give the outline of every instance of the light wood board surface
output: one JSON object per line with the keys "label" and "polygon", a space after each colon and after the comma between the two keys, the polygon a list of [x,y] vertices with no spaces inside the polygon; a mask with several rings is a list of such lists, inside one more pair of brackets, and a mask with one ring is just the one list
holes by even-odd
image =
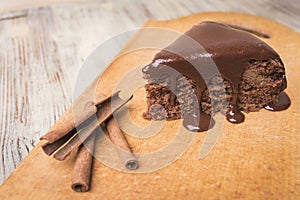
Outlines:
{"label": "light wood board surface", "polygon": [[[266,40],[281,56],[286,67],[288,86],[286,90],[292,100],[292,105],[288,110],[280,112],[270,112],[263,110],[254,113],[246,114],[246,119],[244,123],[236,125],[225,122],[221,128],[221,135],[214,148],[204,159],[198,159],[199,149],[203,143],[208,133],[195,134],[190,146],[185,153],[174,162],[162,169],[147,173],[132,174],[113,169],[97,161],[95,161],[91,188],[90,192],[81,195],[70,190],[70,182],[73,162],[72,158],[64,162],[59,162],[44,155],[38,145],[3,184],[0,189],[0,198],[25,199],[81,199],[85,198],[94,199],[102,198],[107,199],[296,199],[300,198],[299,169],[299,111],[300,95],[299,91],[300,39],[299,34],[288,28],[270,20],[254,16],[230,13],[204,13],[169,21],[148,21],[144,27],[154,27],[167,28],[183,32],[200,21],[208,20],[232,22],[245,25],[268,32],[272,38]],[[100,90],[109,93],[122,78],[125,73],[140,65],[148,63],[155,51],[135,51],[119,57],[112,63],[104,73],[98,84]],[[141,140],[128,135],[129,141],[134,151],[140,153],[151,152],[160,148],[169,143],[180,124],[180,120],[166,123],[166,127],[158,134],[153,137]],[[131,117],[138,123],[145,125],[145,121],[141,117],[145,104],[143,100],[145,95],[143,91],[136,91],[133,99],[129,106]],[[141,37],[138,33],[125,48],[132,48]],[[98,147],[97,151],[99,155],[106,152]],[[142,162],[141,169],[147,164]]]}
{"label": "light wood board surface", "polygon": [[211,11],[226,11],[247,13],[266,17],[282,23],[299,32],[300,28],[300,4],[298,0],[262,0],[242,1],[238,0],[224,1],[192,0],[188,1],[182,0],[93,0],[84,1],[80,0],[35,0],[13,1],[0,0],[0,29],[0,107],[1,111],[0,118],[0,182],[1,184],[28,154],[33,147],[38,143],[39,139],[62,114],[72,102],[74,85],[82,64],[93,49],[108,39],[125,31],[141,27],[148,19],[159,20],[171,19],[195,13]]}

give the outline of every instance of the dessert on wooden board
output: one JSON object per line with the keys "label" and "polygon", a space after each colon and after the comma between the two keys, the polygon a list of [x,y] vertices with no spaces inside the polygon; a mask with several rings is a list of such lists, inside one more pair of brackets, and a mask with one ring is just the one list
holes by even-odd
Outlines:
{"label": "dessert on wooden board", "polygon": [[[132,174],[118,171],[96,160],[93,165],[89,192],[85,194],[79,194],[71,190],[70,185],[75,163],[74,161],[76,154],[64,161],[60,162],[45,156],[40,147],[46,141],[42,141],[7,180],[1,187],[2,191],[1,199],[13,198],[21,199],[25,196],[29,199],[39,199],[51,195],[60,199],[69,198],[75,199],[90,198],[118,199],[135,198],[166,198],[176,199],[212,197],[216,199],[223,197],[230,199],[251,197],[256,199],[289,198],[295,198],[299,193],[296,176],[298,167],[297,156],[298,150],[297,146],[298,128],[297,118],[299,107],[299,93],[298,88],[300,39],[299,34],[285,26],[270,20],[259,17],[233,13],[202,13],[183,18],[165,21],[148,21],[144,28],[153,27],[175,30],[183,33],[194,25],[207,19],[235,24],[268,34],[271,39],[262,39],[278,52],[285,66],[288,86],[284,91],[290,96],[293,101],[290,108],[282,112],[269,112],[263,109],[259,112],[253,112],[245,115],[245,122],[238,125],[220,122],[221,115],[217,114],[214,118],[217,122],[211,131],[198,134],[190,133],[180,127],[182,120],[176,120],[165,123],[156,123],[165,125],[159,133],[148,139],[132,138],[129,129],[125,132],[129,143],[134,153],[152,152],[164,147],[178,135],[185,137],[192,136],[193,141],[186,151],[174,162],[162,169],[149,173],[140,173],[144,166],[148,167],[151,163],[139,158],[140,168]],[[141,50],[133,52],[129,51],[140,43],[144,36],[143,31],[139,31],[126,46],[123,52],[131,52],[116,58],[94,84],[83,92],[84,98],[77,99],[72,106],[84,106],[86,101],[99,102],[96,97],[89,95],[103,93],[107,95],[112,93],[117,83],[129,80],[127,74],[133,71],[140,74],[143,65],[150,63],[154,51]],[[128,107],[133,121],[140,125],[157,124],[144,120],[141,116],[146,109],[144,88],[139,88]],[[211,137],[221,127],[219,138],[212,151],[203,159],[199,159],[199,150],[204,148]],[[96,155],[105,156],[103,149],[96,139],[95,148]],[[154,39],[164,47],[168,46],[164,37]],[[114,156],[120,165],[123,165],[116,152]],[[127,116],[121,119],[126,123]],[[174,145],[177,150],[181,147]],[[82,104],[76,104],[81,100]]]}
{"label": "dessert on wooden board", "polygon": [[[283,91],[287,86],[284,65],[279,55],[267,44],[258,38],[245,31],[239,30],[231,26],[209,21],[206,21],[199,24],[195,25],[171,44],[156,54],[151,63],[143,68],[144,77],[149,81],[145,86],[147,93],[147,102],[148,106],[147,111],[143,114],[144,118],[156,120],[164,119],[171,120],[183,118],[183,125],[188,129],[192,131],[204,131],[209,129],[213,124],[212,115],[217,112],[223,112],[226,116],[228,121],[235,123],[240,123],[244,121],[244,115],[241,111],[248,112],[257,111],[262,108],[270,110],[283,110],[288,108],[290,104],[289,98]],[[199,45],[194,45],[193,42]]]}
{"label": "dessert on wooden board", "polygon": [[[148,109],[143,118],[158,120],[164,119],[171,120],[182,118],[184,126],[191,131],[204,131],[212,127],[214,122],[212,116],[217,112],[223,112],[231,123],[240,123],[244,121],[244,115],[241,111],[247,112],[256,111],[262,108],[269,110],[283,110],[288,108],[290,104],[290,98],[283,92],[287,85],[284,65],[279,55],[268,45],[256,37],[244,31],[239,30],[235,27],[213,22],[206,21],[194,26],[170,45],[155,55],[153,61],[143,68],[144,77],[149,81],[146,85]],[[128,102],[133,97],[123,100],[118,97],[119,92],[107,97],[101,93],[96,102],[85,102],[85,106],[81,108],[79,116],[75,118],[70,110],[68,115],[50,129],[43,138],[48,141],[42,147],[46,154],[51,155],[58,160],[65,160],[73,150],[78,149],[72,181],[72,190],[79,192],[89,191],[92,166],[92,154],[97,128],[105,123],[110,139],[117,146],[125,151],[119,152],[121,158],[128,169],[133,170],[138,169],[138,162],[117,123],[111,117],[112,113]],[[92,147],[84,148],[83,142],[90,145]],[[117,105],[112,106],[112,102]]]}

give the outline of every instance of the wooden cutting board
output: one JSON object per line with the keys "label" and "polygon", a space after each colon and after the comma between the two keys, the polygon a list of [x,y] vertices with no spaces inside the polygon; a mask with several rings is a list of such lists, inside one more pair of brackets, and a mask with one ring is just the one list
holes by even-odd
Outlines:
{"label": "wooden cutting board", "polygon": [[[191,133],[181,128],[181,120],[167,122],[161,130],[153,136],[146,138],[138,138],[128,132],[127,137],[132,147],[134,152],[145,154],[160,151],[165,155],[152,160],[140,159],[140,173],[130,173],[118,170],[106,163],[107,160],[114,161],[115,153],[98,144],[95,156],[108,155],[112,156],[103,162],[95,159],[92,178],[91,189],[88,193],[76,193],[71,190],[70,183],[74,159],[74,155],[63,163],[48,157],[40,150],[41,141],[20,165],[2,185],[0,189],[0,199],[97,199],[242,199],[295,199],[300,198],[299,123],[299,111],[300,95],[299,91],[300,63],[300,35],[287,27],[270,20],[255,16],[233,13],[201,13],[177,19],[165,21],[148,21],[144,27],[155,27],[171,29],[183,33],[193,25],[205,20],[219,21],[243,25],[269,34],[272,38],[264,40],[274,48],[281,56],[286,68],[288,86],[286,90],[292,101],[292,105],[288,110],[280,112],[269,112],[265,110],[248,114],[244,123],[236,125],[221,120],[216,123],[220,131],[218,137],[210,137],[213,132]],[[150,61],[157,49],[145,49],[128,52],[126,50],[134,48],[145,36],[141,30],[130,41],[120,55],[112,62],[99,79],[88,88],[85,93],[91,93],[95,90],[109,94],[117,87],[126,89],[122,81],[129,81],[126,76],[132,72],[131,77],[140,76],[139,68]],[[145,92],[141,87],[134,90],[134,97],[129,106],[129,115],[135,123],[141,126],[150,125],[141,116],[145,108]],[[199,159],[199,149],[209,142],[210,138],[216,139],[214,148],[203,158]],[[167,153],[163,152],[169,144],[173,144],[176,137],[179,141],[177,145],[181,148],[183,143],[188,144],[179,151],[175,144]],[[153,169],[169,158],[170,162],[153,171],[143,172],[151,163]],[[121,112],[120,123],[126,125],[126,117],[122,117]],[[164,38],[163,35],[157,38],[158,43]],[[172,160],[167,156],[173,156]],[[136,80],[132,77],[131,82]],[[215,116],[219,119],[223,117]]]}

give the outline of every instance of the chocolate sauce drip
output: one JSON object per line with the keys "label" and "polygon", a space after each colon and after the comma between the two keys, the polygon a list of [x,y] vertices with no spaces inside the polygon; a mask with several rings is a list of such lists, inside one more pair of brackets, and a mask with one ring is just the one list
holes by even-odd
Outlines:
{"label": "chocolate sauce drip", "polygon": [[[195,92],[199,103],[203,92],[206,88],[206,84],[214,75],[220,75],[231,83],[233,94],[230,104],[230,109],[226,114],[227,120],[233,123],[240,123],[244,121],[244,116],[238,108],[238,88],[242,78],[242,73],[251,60],[280,59],[279,55],[268,45],[254,36],[244,31],[237,30],[229,26],[214,22],[203,22],[194,26],[170,45],[155,55],[153,62],[143,68],[143,73],[152,75],[160,75],[164,70],[166,65],[176,70],[180,73],[192,79],[196,84]],[[199,110],[194,110],[194,113],[184,117],[184,126],[190,130],[203,131],[211,127],[211,116],[204,114],[199,106]],[[275,110],[285,108],[282,104],[276,104],[270,105],[265,109],[269,108]],[[285,100],[279,100],[285,102]]]}
{"label": "chocolate sauce drip", "polygon": [[287,109],[291,104],[290,98],[289,97],[285,92],[281,92],[278,97],[278,102],[273,104],[270,104],[264,107],[266,110],[273,111],[281,111]]}
{"label": "chocolate sauce drip", "polygon": [[244,120],[244,114],[242,113],[241,112],[237,107],[235,104],[235,106],[231,105],[229,106],[229,110],[226,114],[226,117],[229,122],[234,123],[242,123]]}
{"label": "chocolate sauce drip", "polygon": [[215,122],[212,117],[213,116],[204,113],[200,113],[200,115],[194,114],[190,114],[183,117],[183,126],[190,131],[197,132],[199,132],[206,131],[214,126]]}

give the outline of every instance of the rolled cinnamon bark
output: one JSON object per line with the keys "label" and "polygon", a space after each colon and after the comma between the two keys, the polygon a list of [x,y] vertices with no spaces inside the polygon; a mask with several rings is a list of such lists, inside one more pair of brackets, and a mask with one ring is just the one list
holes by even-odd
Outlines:
{"label": "rolled cinnamon bark", "polygon": [[96,133],[94,132],[95,133],[91,134],[85,142],[84,145],[82,144],[79,149],[78,152],[75,162],[73,173],[72,180],[71,188],[76,192],[87,192],[89,189],[91,177],[93,160],[93,156],[94,148]]}
{"label": "rolled cinnamon bark", "polygon": [[[95,105],[91,105],[91,101],[81,102],[82,101],[77,102],[65,112],[63,116],[57,121],[45,135],[40,138],[41,139],[47,140],[47,142],[51,144],[57,141],[65,136],[74,129],[79,126],[90,117],[95,114],[97,110],[97,106],[101,105],[104,102],[117,96],[118,97],[119,92],[117,92],[112,95],[107,97],[105,95],[101,94],[97,96],[96,103],[93,104]],[[74,114],[75,112],[76,116],[74,118]]]}
{"label": "rolled cinnamon bark", "polygon": [[76,134],[76,130],[72,130],[69,134],[63,137],[55,142],[51,144],[48,142],[44,143],[42,146],[43,151],[49,156],[50,156],[58,149],[62,146],[71,138]]}
{"label": "rolled cinnamon bark", "polygon": [[86,127],[85,127],[78,131],[78,133],[73,137],[56,152],[54,153],[53,157],[57,160],[61,161],[66,159],[70,154],[72,151],[77,149],[99,126],[97,119],[96,118],[92,120],[91,121]]}
{"label": "rolled cinnamon bark", "polygon": [[[80,130],[75,134],[71,137],[69,137],[70,133],[57,140],[52,143],[46,143],[46,145],[42,147],[44,151],[47,155],[51,155],[54,151],[54,158],[61,161],[65,159],[73,150],[78,148],[93,132],[93,131],[111,116],[113,112],[120,108],[130,100],[132,96],[128,99],[124,100],[118,97],[118,95],[114,95],[109,98],[107,98],[100,104],[95,104],[99,107],[96,115],[89,117],[89,119],[84,121],[84,125],[81,125]],[[65,137],[69,138],[69,140],[65,140]],[[49,135],[53,138],[50,133]],[[55,150],[60,149],[57,151]]]}
{"label": "rolled cinnamon bark", "polygon": [[118,125],[114,118],[112,117],[107,121],[106,126],[106,128],[108,132],[110,138],[113,144],[115,145],[119,155],[126,168],[130,170],[134,170],[138,168],[139,165],[137,160],[135,156],[132,152],[127,140],[126,139],[123,133],[118,126]]}

